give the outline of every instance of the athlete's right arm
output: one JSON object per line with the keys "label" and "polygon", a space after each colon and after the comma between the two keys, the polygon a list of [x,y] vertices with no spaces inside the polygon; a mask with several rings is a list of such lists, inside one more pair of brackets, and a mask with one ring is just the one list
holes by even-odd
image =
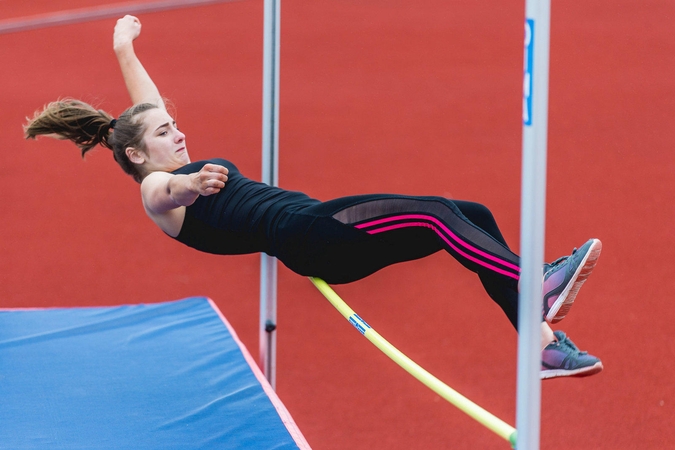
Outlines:
{"label": "athlete's right arm", "polygon": [[188,174],[172,174],[165,172],[154,172],[145,177],[141,185],[141,193],[145,209],[149,214],[160,215],[177,208],[193,204],[200,195],[205,196],[216,194],[224,187],[227,180],[228,169],[222,166],[214,164],[205,164],[199,172]]}

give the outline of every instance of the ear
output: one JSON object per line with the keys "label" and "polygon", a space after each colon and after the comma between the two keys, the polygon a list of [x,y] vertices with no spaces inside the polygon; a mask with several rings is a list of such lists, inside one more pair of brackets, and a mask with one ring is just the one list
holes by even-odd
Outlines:
{"label": "ear", "polygon": [[132,147],[128,147],[124,150],[127,156],[132,163],[140,165],[144,163],[145,162],[145,158],[142,152]]}

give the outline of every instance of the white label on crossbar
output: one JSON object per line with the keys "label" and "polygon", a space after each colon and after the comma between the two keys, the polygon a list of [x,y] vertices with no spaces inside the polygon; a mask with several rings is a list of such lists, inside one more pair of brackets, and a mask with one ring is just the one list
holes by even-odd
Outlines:
{"label": "white label on crossbar", "polygon": [[371,328],[367,323],[356,314],[354,314],[349,317],[349,321],[361,334],[365,334],[366,331]]}

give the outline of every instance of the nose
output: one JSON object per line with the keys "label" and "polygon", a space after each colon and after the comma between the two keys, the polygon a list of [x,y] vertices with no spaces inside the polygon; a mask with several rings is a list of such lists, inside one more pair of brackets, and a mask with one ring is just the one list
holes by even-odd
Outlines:
{"label": "nose", "polygon": [[185,134],[180,131],[181,130],[176,129],[175,140],[176,143],[179,143],[185,140]]}

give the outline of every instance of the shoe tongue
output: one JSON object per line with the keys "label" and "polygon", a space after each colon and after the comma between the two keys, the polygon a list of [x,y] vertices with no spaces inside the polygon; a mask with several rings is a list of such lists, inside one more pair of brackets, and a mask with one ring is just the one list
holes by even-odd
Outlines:
{"label": "shoe tongue", "polygon": [[576,352],[580,352],[580,351],[576,346],[566,335],[563,331],[557,330],[558,331],[554,331],[554,334],[560,344],[565,346],[571,350],[575,351]]}

